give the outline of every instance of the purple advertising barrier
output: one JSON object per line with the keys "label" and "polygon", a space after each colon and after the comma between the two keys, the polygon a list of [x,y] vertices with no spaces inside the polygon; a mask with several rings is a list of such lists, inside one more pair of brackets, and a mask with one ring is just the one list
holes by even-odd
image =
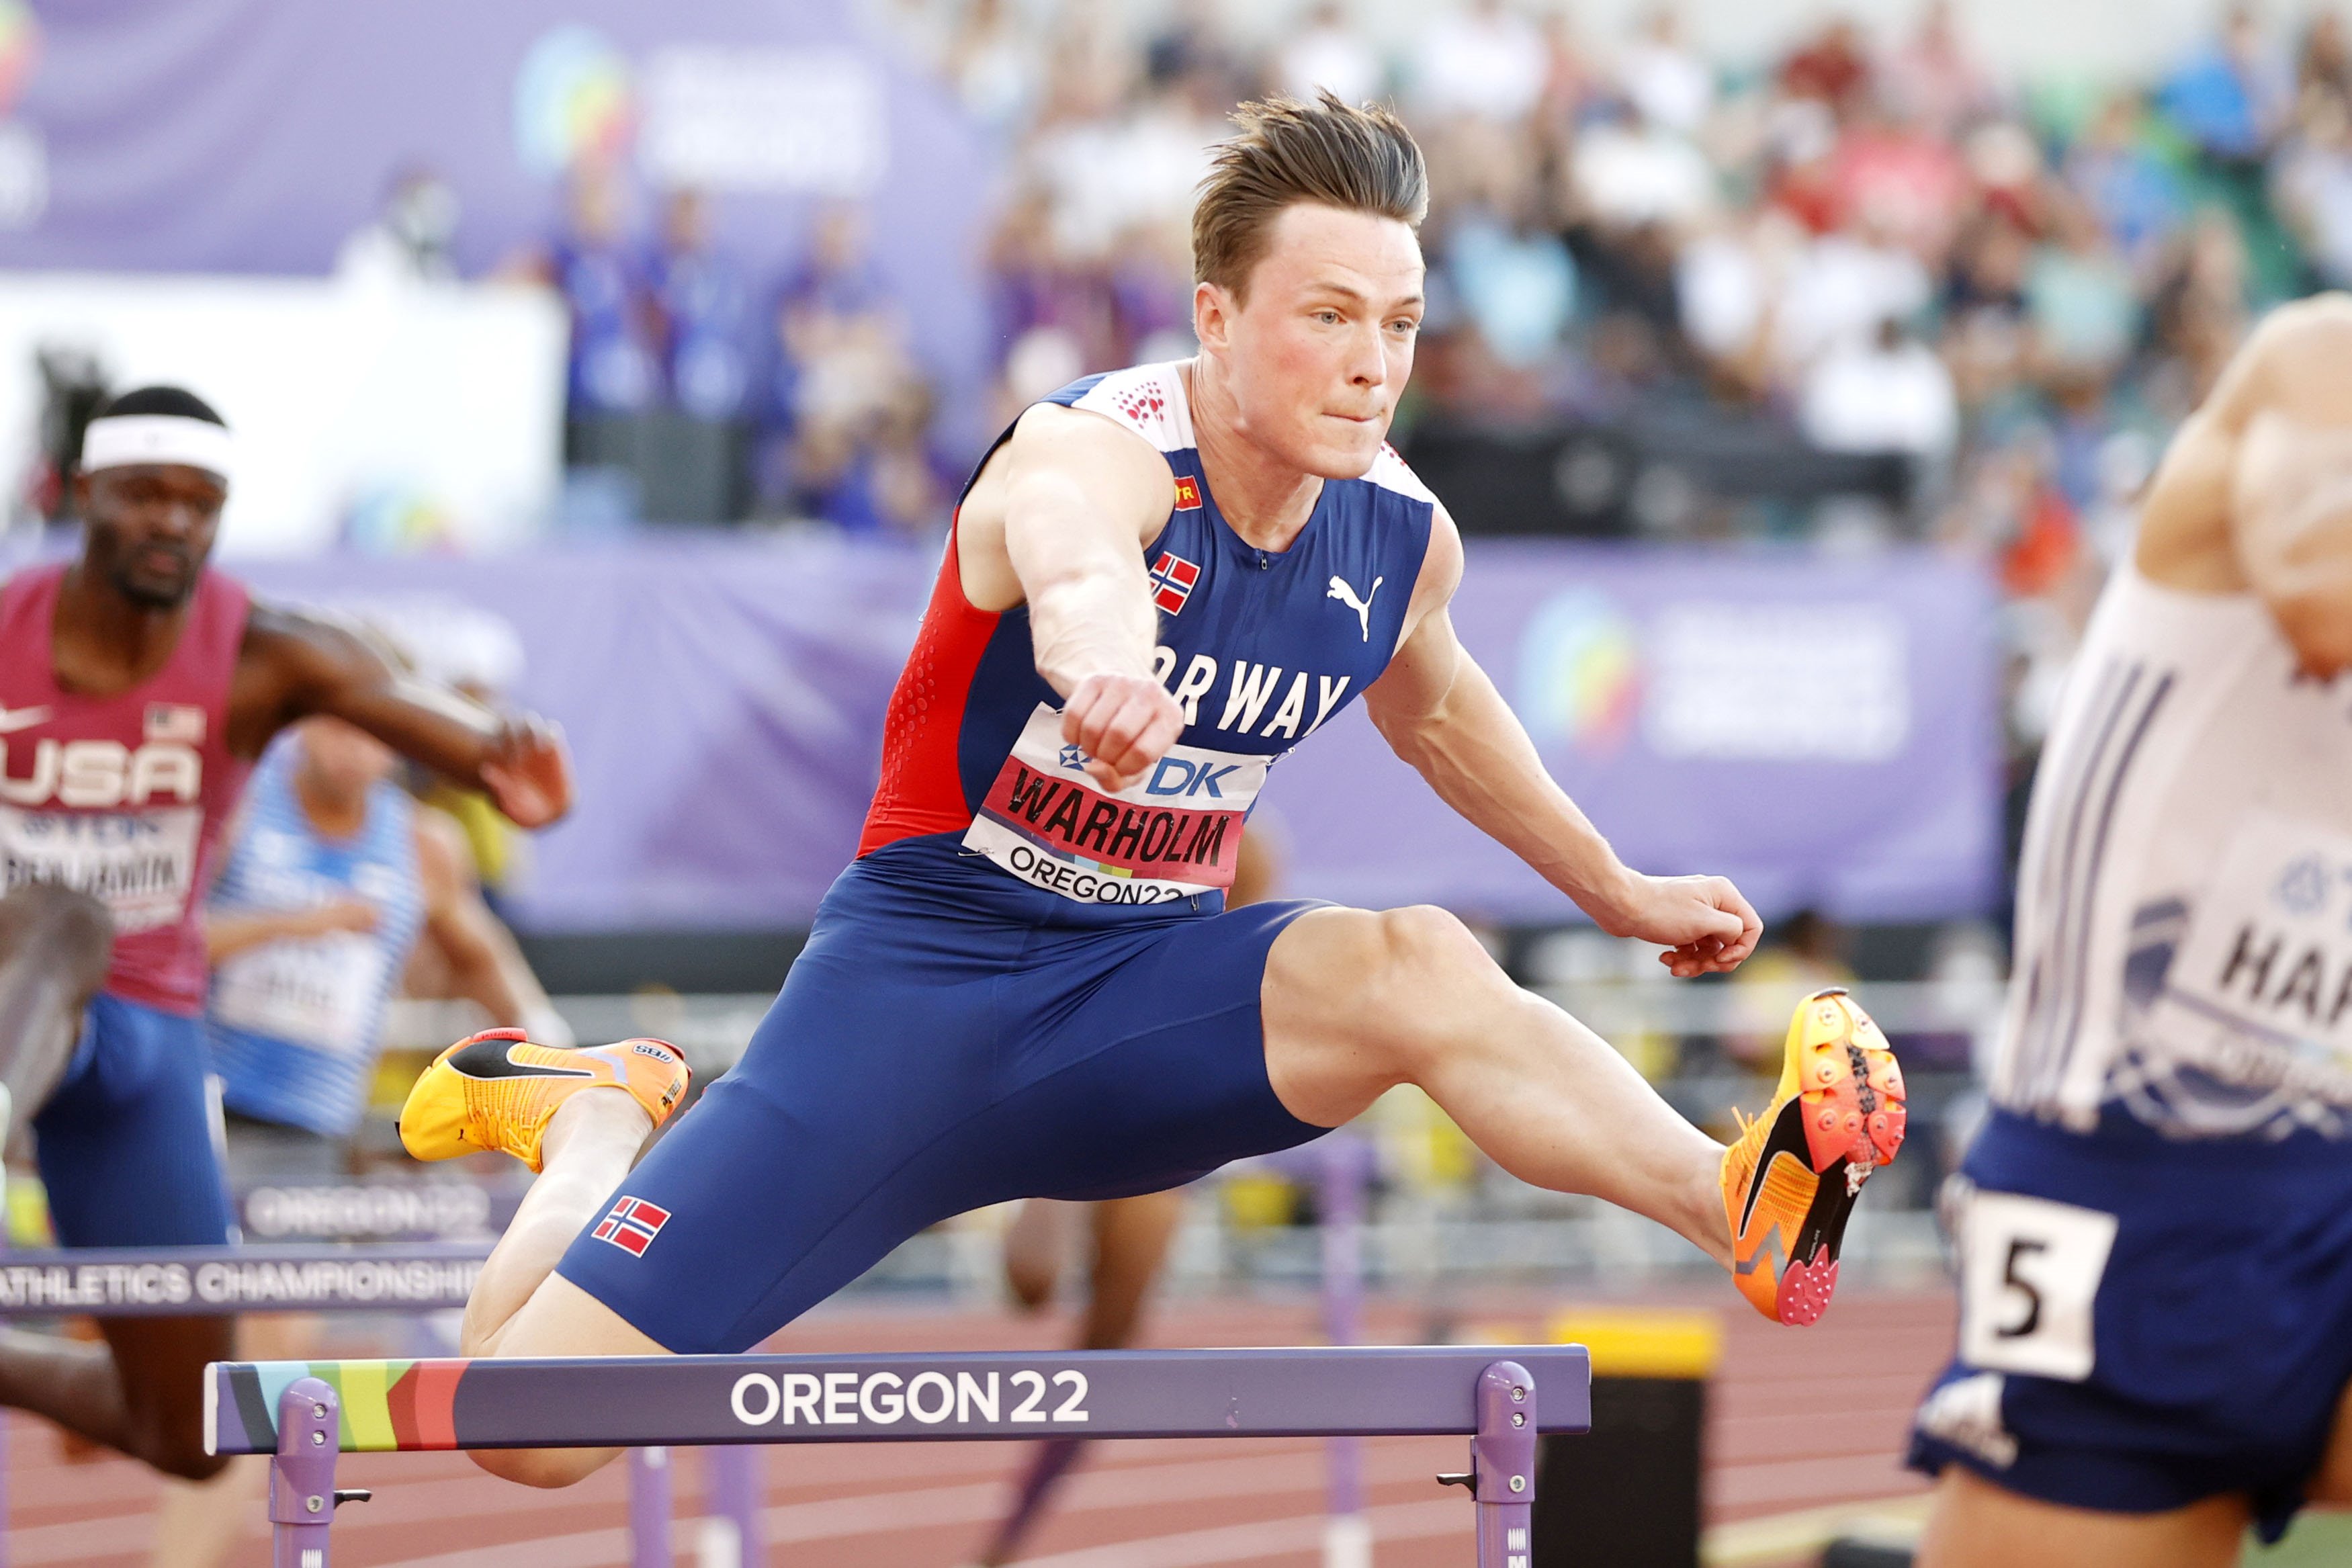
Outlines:
{"label": "purple advertising barrier", "polygon": [[576,808],[562,824],[532,837],[533,872],[508,903],[519,924],[538,932],[665,928],[769,929],[806,924],[825,889],[852,858],[879,771],[883,714],[939,565],[936,551],[855,546],[820,538],[761,543],[709,539],[645,547],[539,551],[490,558],[321,559],[241,563],[236,569],[260,595],[363,614],[399,626],[453,607],[502,617],[520,642],[528,662],[512,698],[563,723],[579,773]]}
{"label": "purple advertising barrier", "polygon": [[[1548,768],[1633,868],[1658,874],[1712,873],[1730,877],[1768,918],[1810,906],[1844,921],[1919,921],[1983,913],[1998,892],[2001,786],[1995,593],[1980,569],[1945,555],[1910,549],[1845,561],[1791,551],[1618,547],[1551,542],[1475,541],[1451,616],[1462,640],[1527,726]],[[1449,809],[1384,744],[1358,705],[1274,770],[1260,809],[1278,815],[1290,843],[1290,892],[1372,907],[1424,900],[1495,921],[1541,923],[1572,917],[1568,900]]]}
{"label": "purple advertising barrier", "polygon": [[[1977,567],[1923,550],[1834,562],[1800,553],[1475,541],[1452,616],[1463,638],[1528,725],[1546,763],[1633,866],[1654,872],[1729,875],[1769,917],[1811,905],[1842,920],[1921,921],[1983,912],[1997,889],[2000,777],[1993,591]],[[484,558],[320,559],[238,564],[259,593],[394,616],[451,603],[506,618],[529,659],[514,696],[564,723],[580,763],[574,816],[535,839],[536,872],[512,900],[520,922],[534,931],[803,926],[855,847],[879,768],[883,713],[939,565],[936,551],[844,545],[840,542],[711,540]],[[1495,921],[1554,922],[1574,916],[1567,899],[1441,804],[1351,708],[1276,767],[1264,802],[1287,847],[1289,891],[1373,908],[1427,900]]]}

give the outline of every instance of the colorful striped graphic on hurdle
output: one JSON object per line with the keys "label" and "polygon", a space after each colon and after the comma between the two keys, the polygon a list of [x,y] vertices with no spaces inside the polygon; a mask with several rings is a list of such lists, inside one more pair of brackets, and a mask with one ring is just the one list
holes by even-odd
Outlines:
{"label": "colorful striped graphic on hurdle", "polygon": [[450,1449],[458,1446],[454,1406],[458,1384],[470,1363],[465,1357],[411,1361],[283,1362],[236,1364],[207,1385],[208,1402],[226,1397],[232,1408],[208,1412],[207,1428],[219,1431],[226,1416],[266,1446],[274,1441],[279,1396],[298,1377],[317,1376],[335,1389],[341,1400],[340,1449],[348,1452]]}

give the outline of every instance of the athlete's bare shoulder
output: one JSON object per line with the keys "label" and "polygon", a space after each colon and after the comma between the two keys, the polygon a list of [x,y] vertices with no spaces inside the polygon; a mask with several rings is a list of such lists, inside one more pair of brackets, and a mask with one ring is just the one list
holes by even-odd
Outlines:
{"label": "athlete's bare shoulder", "polygon": [[2352,295],[2331,292],[2282,305],[2264,317],[2231,361],[2206,400],[2182,423],[2144,500],[2136,562],[2143,574],[2164,585],[2200,594],[2242,593],[2250,587],[2236,531],[2251,484],[2257,492],[2282,476],[2271,438],[2281,426],[2305,426],[2325,445],[2343,441],[2352,451]]}
{"label": "athlete's bare shoulder", "polygon": [[2330,293],[2281,307],[2263,321],[2231,363],[2206,403],[2185,422],[2151,486],[2143,514],[2136,563],[2151,581],[2189,593],[2259,595],[2306,670],[2327,677],[2352,665],[2352,296]]}
{"label": "athlete's bare shoulder", "polygon": [[968,601],[982,610],[1001,610],[1021,603],[1023,595],[1006,543],[1007,518],[1014,512],[1132,530],[1139,547],[1163,529],[1175,500],[1174,473],[1154,442],[1106,410],[1042,402],[1027,409],[979,471],[958,509],[954,526],[961,582]]}

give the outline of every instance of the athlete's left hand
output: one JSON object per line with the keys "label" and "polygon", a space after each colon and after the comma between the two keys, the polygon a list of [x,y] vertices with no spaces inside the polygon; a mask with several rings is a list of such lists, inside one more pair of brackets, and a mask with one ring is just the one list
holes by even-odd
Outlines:
{"label": "athlete's left hand", "polygon": [[1606,910],[1593,911],[1601,926],[1612,934],[1635,937],[1667,948],[1658,958],[1678,978],[1731,971],[1754,952],[1763,928],[1759,915],[1728,879],[1712,876],[1650,877],[1631,871]]}
{"label": "athlete's left hand", "polygon": [[538,828],[555,822],[569,812],[573,794],[573,771],[560,727],[533,714],[508,718],[480,767],[480,777],[499,810],[520,827]]}

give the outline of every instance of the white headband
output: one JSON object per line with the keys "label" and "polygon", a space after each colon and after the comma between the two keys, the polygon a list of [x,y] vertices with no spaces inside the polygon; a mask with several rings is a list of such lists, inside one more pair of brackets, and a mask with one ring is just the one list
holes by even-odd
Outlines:
{"label": "white headband", "polygon": [[131,465],[154,464],[184,465],[208,470],[226,479],[230,477],[233,446],[229,431],[220,425],[184,415],[126,415],[95,418],[87,426],[79,463],[83,472]]}

